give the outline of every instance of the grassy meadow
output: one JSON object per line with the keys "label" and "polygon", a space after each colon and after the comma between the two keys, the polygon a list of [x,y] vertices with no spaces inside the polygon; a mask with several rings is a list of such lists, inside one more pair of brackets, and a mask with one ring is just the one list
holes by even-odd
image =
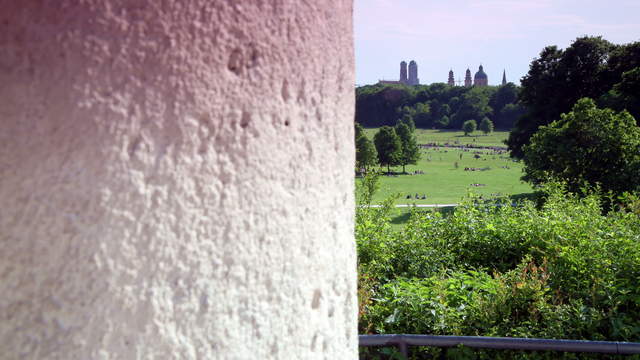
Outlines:
{"label": "grassy meadow", "polygon": [[[519,180],[522,173],[522,164],[511,159],[506,151],[498,151],[483,149],[461,149],[443,146],[436,148],[421,149],[421,159],[417,165],[406,166],[407,175],[400,174],[402,167],[391,168],[398,174],[393,176],[382,176],[380,180],[380,189],[374,197],[374,202],[378,202],[395,193],[399,193],[400,197],[396,200],[396,204],[447,204],[456,203],[469,192],[488,198],[498,195],[518,195],[532,192],[531,186]],[[487,146],[505,146],[502,142],[508,136],[508,132],[496,132],[489,135],[466,136],[460,131],[445,131],[417,129],[416,134],[419,144],[431,143],[468,144]],[[372,139],[377,129],[366,129],[367,136]],[[465,171],[465,168],[472,168],[476,171]],[[418,171],[424,174],[414,174]]]}
{"label": "grassy meadow", "polygon": [[[486,146],[494,146],[507,147],[504,143],[508,136],[509,132],[505,131],[496,131],[487,135],[482,134],[479,130],[466,137],[462,131],[454,130],[438,130],[416,129],[415,134],[418,144],[435,143],[442,144],[447,143],[455,145],[463,145],[468,144]],[[374,135],[380,128],[365,128],[365,133],[369,139],[373,140]]]}

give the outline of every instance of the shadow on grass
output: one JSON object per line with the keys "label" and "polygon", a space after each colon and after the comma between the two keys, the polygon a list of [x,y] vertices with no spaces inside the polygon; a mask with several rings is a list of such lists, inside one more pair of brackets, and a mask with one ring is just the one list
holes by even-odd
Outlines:
{"label": "shadow on grass", "polygon": [[410,217],[411,213],[407,211],[403,211],[398,215],[396,216],[391,218],[390,223],[396,225],[403,225],[407,223]]}
{"label": "shadow on grass", "polygon": [[536,203],[540,201],[540,198],[541,194],[537,192],[531,192],[527,193],[522,193],[510,195],[509,198],[514,202],[519,202],[525,200],[527,200],[532,201]]}
{"label": "shadow on grass", "polygon": [[[407,208],[403,208],[398,215],[391,218],[390,223],[394,225],[405,225],[409,220],[411,215],[411,211]],[[435,211],[440,212],[444,216],[449,216],[455,212],[455,206],[447,206],[449,207],[435,208],[419,208],[414,211],[422,213],[431,213]]]}

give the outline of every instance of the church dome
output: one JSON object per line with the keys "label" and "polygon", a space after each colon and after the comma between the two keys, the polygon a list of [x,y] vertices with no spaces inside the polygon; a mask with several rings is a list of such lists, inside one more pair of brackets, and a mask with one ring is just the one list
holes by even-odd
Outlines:
{"label": "church dome", "polygon": [[479,67],[478,73],[477,71],[473,79],[486,79],[488,78],[486,74],[483,70],[483,66],[481,64]]}

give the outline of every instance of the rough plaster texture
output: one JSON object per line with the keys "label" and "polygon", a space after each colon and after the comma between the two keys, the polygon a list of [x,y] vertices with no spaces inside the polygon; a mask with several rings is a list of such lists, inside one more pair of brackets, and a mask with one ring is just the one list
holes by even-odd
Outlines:
{"label": "rough plaster texture", "polygon": [[193,0],[189,1],[123,0],[0,1],[0,350],[1,359],[346,359],[357,357],[355,254],[353,239],[353,72],[351,0]]}

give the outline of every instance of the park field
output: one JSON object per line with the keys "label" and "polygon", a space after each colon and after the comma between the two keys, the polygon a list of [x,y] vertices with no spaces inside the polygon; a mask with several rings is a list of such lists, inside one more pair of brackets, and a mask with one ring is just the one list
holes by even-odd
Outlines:
{"label": "park field", "polygon": [[[488,198],[499,196],[519,196],[533,192],[530,185],[521,181],[522,171],[522,164],[511,159],[506,150],[482,149],[468,149],[440,146],[421,149],[421,158],[417,165],[410,165],[406,167],[407,174],[401,174],[402,167],[391,168],[394,175],[383,175],[380,180],[380,189],[374,197],[374,204],[394,194],[399,194],[395,204],[448,204],[457,203],[470,192]],[[497,132],[487,136],[465,137],[462,132],[450,131],[424,130],[416,129],[419,144],[431,143],[468,144],[505,147],[502,142],[507,136],[508,132]],[[367,135],[372,139],[376,129],[367,129]]]}
{"label": "park field", "polygon": [[[492,146],[507,147],[504,143],[508,136],[509,132],[507,131],[496,131],[487,135],[485,135],[478,131],[475,132],[471,135],[467,136],[466,137],[462,131],[454,130],[441,130],[415,129],[415,135],[418,143],[421,144],[431,143],[461,145],[470,144],[484,146]],[[369,139],[373,140],[374,135],[380,128],[365,128],[365,133]]]}

